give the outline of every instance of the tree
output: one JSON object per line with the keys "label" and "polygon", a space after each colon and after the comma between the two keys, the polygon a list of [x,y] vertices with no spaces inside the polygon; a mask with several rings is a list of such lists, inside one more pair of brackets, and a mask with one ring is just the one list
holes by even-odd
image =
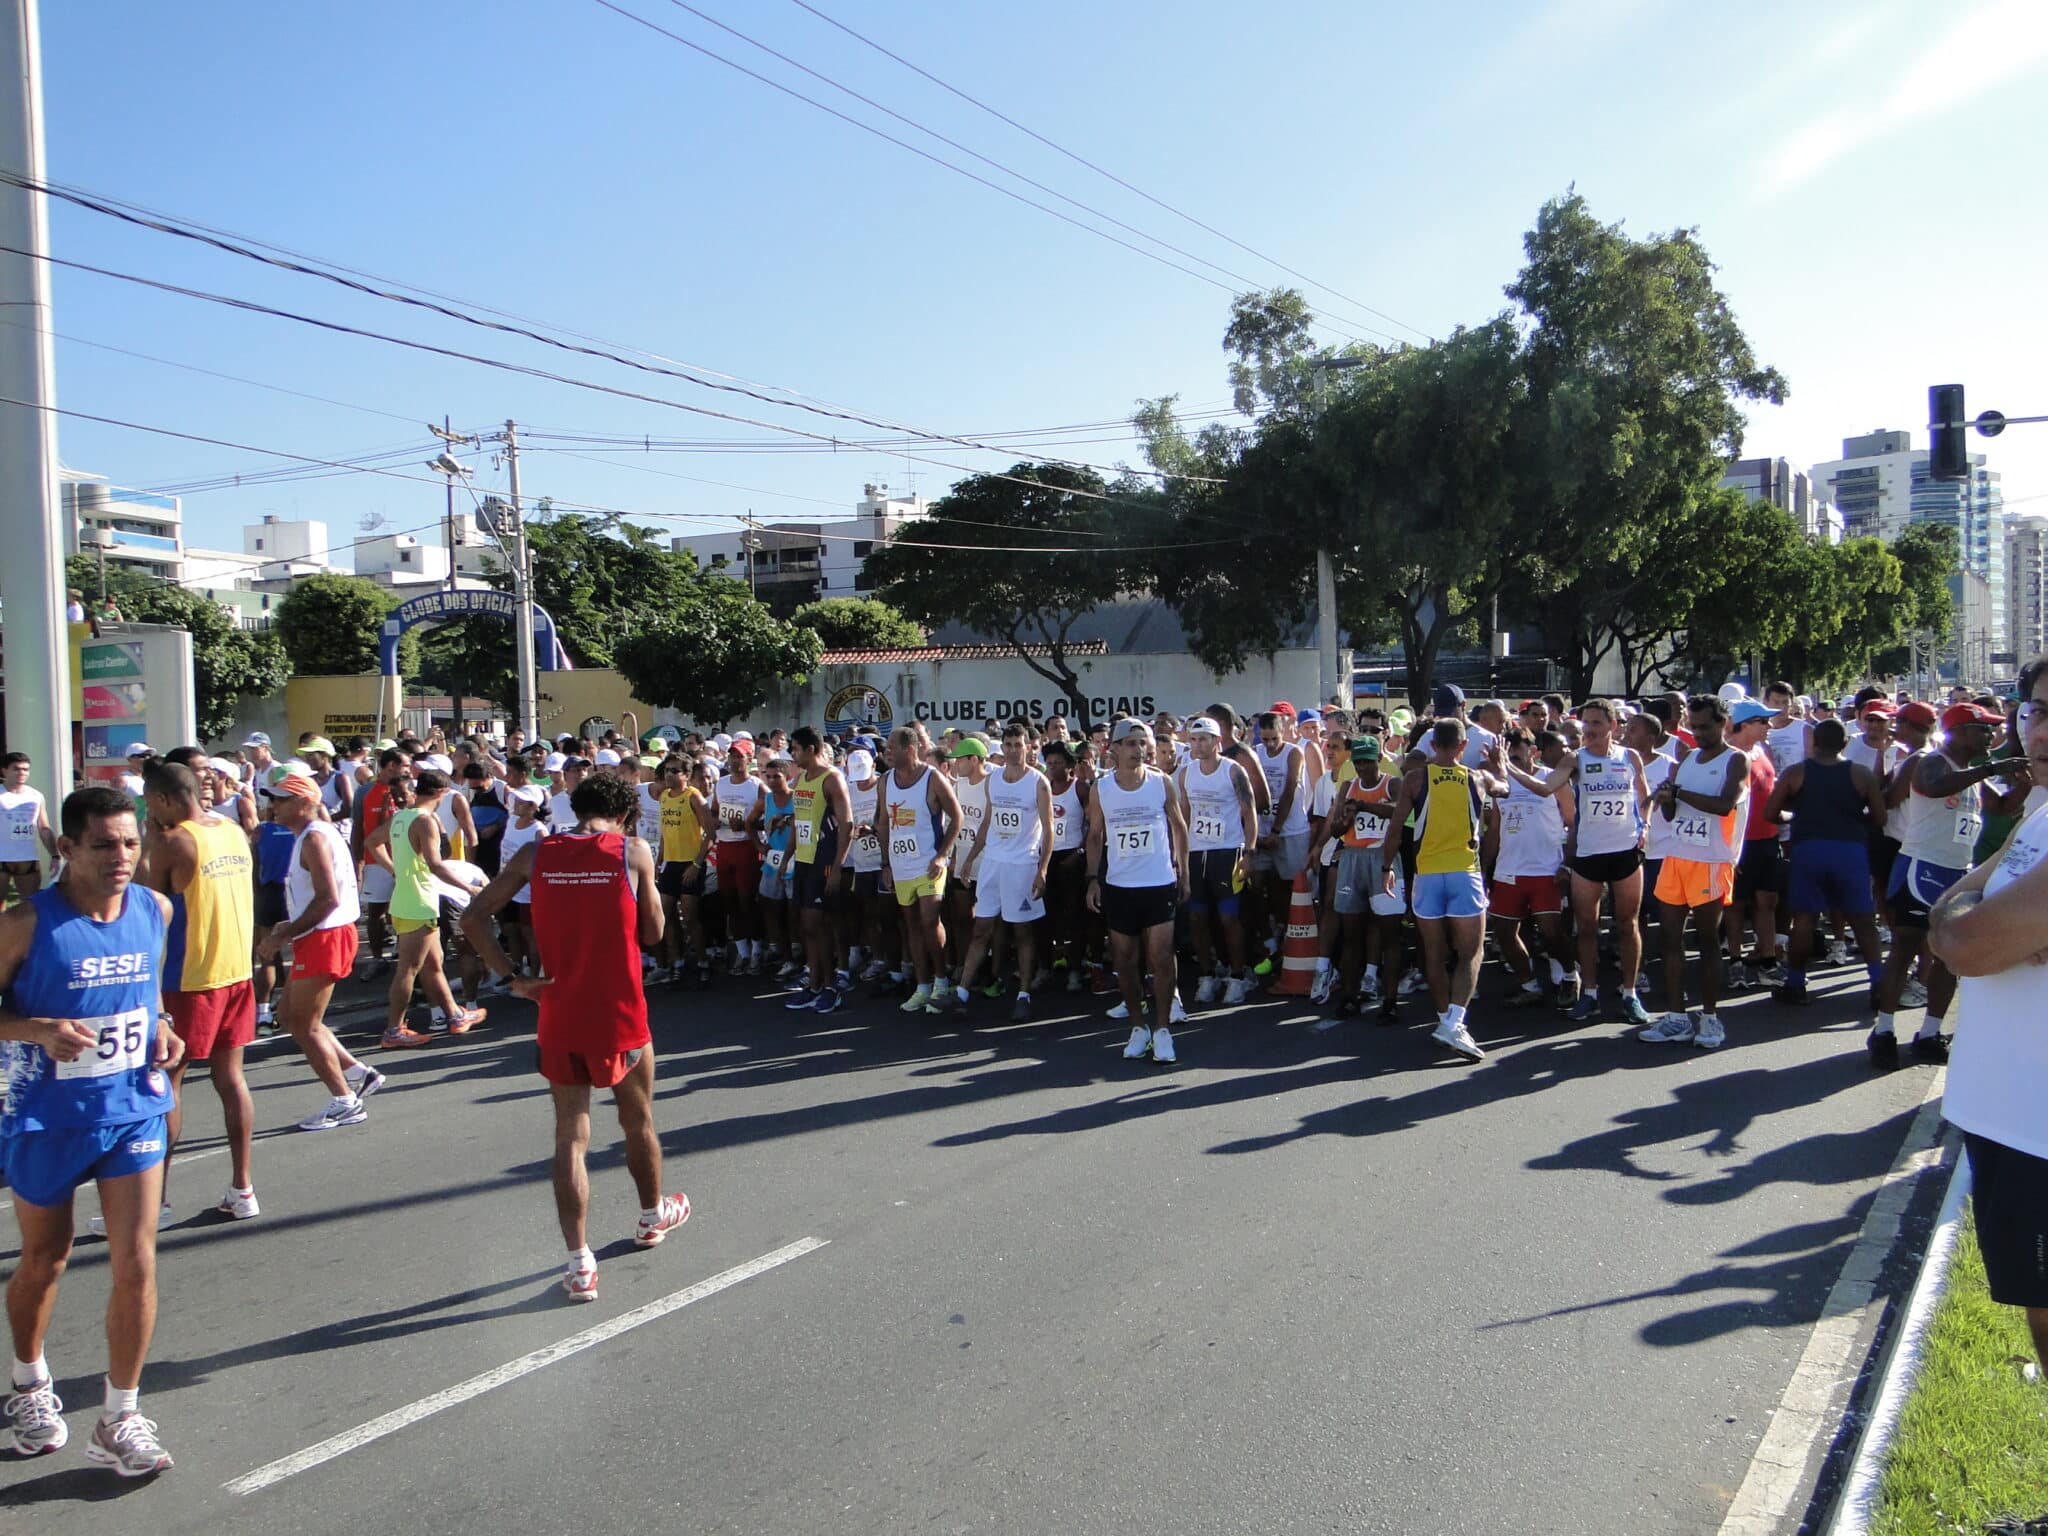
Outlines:
{"label": "tree", "polygon": [[750,713],[767,701],[769,685],[781,678],[800,684],[822,651],[816,632],[778,621],[740,582],[721,575],[701,575],[686,600],[662,611],[652,624],[639,628],[618,642],[613,661],[637,697],[656,706],[673,709],[699,724],[723,723]]}
{"label": "tree", "polygon": [[815,632],[825,650],[854,649],[899,649],[919,647],[928,643],[925,631],[887,603],[873,598],[828,598],[807,603],[795,610],[791,623]]}
{"label": "tree", "polygon": [[[559,639],[577,666],[612,666],[621,641],[643,629],[661,626],[670,610],[697,600],[703,578],[692,555],[667,548],[655,530],[624,523],[611,533],[607,519],[570,514],[530,521],[527,530],[532,549],[535,600],[554,617]],[[509,589],[509,577],[494,569],[488,573],[494,585]]]}
{"label": "tree", "polygon": [[[394,592],[367,578],[336,571],[307,577],[295,586],[273,609],[274,629],[297,676],[357,676],[379,670],[379,633],[394,604]],[[419,673],[417,637],[409,633],[400,640],[400,673],[410,676]]]}
{"label": "tree", "polygon": [[[952,622],[1004,637],[1025,665],[1059,690],[1069,713],[1086,721],[1085,693],[1067,652],[1075,621],[1118,594],[1123,585],[1124,565],[1105,481],[1091,470],[1051,465],[1018,464],[1005,475],[981,474],[962,480],[921,519],[866,559],[864,572],[886,601],[926,627]],[[1117,501],[1137,504],[1136,488],[1121,487]]]}

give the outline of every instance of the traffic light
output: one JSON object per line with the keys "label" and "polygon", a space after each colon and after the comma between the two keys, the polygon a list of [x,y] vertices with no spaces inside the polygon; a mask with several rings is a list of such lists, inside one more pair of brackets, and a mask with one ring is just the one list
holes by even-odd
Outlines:
{"label": "traffic light", "polygon": [[1970,469],[1966,438],[1967,420],[1965,415],[1964,386],[1956,383],[1929,387],[1930,450],[1929,475],[1934,481],[1957,481],[1969,479]]}

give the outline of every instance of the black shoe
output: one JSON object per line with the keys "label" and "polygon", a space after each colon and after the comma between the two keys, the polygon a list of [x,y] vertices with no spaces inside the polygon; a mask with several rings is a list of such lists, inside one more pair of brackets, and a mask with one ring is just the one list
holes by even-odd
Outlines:
{"label": "black shoe", "polygon": [[1399,1016],[1399,1001],[1397,993],[1390,989],[1376,1010],[1375,1024],[1382,1027],[1399,1025],[1400,1021]]}
{"label": "black shoe", "polygon": [[1793,986],[1788,984],[1773,988],[1772,995],[1775,1001],[1792,1006],[1809,1006],[1812,1000],[1809,990],[1805,985]]}
{"label": "black shoe", "polygon": [[1947,1035],[1917,1036],[1911,1043],[1910,1050],[1915,1061],[1930,1065],[1946,1065],[1949,1059],[1951,1037]]}
{"label": "black shoe", "polygon": [[1019,993],[1013,1003],[1010,1016],[1013,1022],[1027,1022],[1033,1017],[1031,997],[1028,993]]}
{"label": "black shoe", "polygon": [[1900,1062],[1898,1047],[1895,1034],[1874,1032],[1867,1037],[1866,1046],[1873,1070],[1887,1071],[1896,1069]]}
{"label": "black shoe", "polygon": [[800,986],[782,1003],[787,1011],[798,1011],[812,1009],[815,1003],[815,995],[807,988]]}

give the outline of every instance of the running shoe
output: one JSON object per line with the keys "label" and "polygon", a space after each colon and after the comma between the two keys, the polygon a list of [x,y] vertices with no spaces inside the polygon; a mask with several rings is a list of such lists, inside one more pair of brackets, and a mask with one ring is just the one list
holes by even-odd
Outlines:
{"label": "running shoe", "polygon": [[1522,1008],[1541,1006],[1546,1000],[1546,994],[1541,984],[1533,979],[1512,988],[1504,1000],[1505,1007]]}
{"label": "running shoe", "polygon": [[1398,986],[1398,996],[1405,998],[1424,990],[1426,986],[1426,978],[1420,969],[1412,968],[1402,976]]}
{"label": "running shoe", "polygon": [[431,1034],[416,1031],[403,1024],[395,1029],[387,1028],[380,1038],[380,1046],[384,1049],[405,1049],[422,1047],[431,1043]]}
{"label": "running shoe", "polygon": [[710,963],[699,963],[696,972],[696,983],[701,988],[709,988],[713,981],[713,971]]}
{"label": "running shoe", "polygon": [[1581,979],[1576,973],[1569,973],[1557,984],[1556,993],[1557,1005],[1561,1011],[1570,1009],[1581,1000]]}
{"label": "running shoe", "polygon": [[1781,960],[1773,958],[1760,965],[1756,971],[1761,985],[1771,988],[1782,987],[1786,981],[1786,970]]}
{"label": "running shoe", "polygon": [[1717,1050],[1726,1042],[1725,1028],[1716,1013],[1702,1012],[1698,1020],[1693,1042],[1698,1047],[1705,1050]]}
{"label": "running shoe", "polygon": [[1950,1036],[1937,1034],[1917,1036],[1910,1045],[1910,1053],[1917,1062],[1930,1065],[1946,1065],[1949,1059]]}
{"label": "running shoe", "polygon": [[980,989],[982,996],[992,1000],[999,999],[1004,995],[1005,987],[1001,981],[992,981],[987,987]]}
{"label": "running shoe", "polygon": [[1787,982],[1773,988],[1773,999],[1783,1005],[1802,1007],[1810,1005],[1812,998],[1807,986],[1803,981],[1795,986]]}
{"label": "running shoe", "polygon": [[1142,1059],[1150,1053],[1153,1032],[1142,1023],[1134,1026],[1123,1053],[1125,1059]]}
{"label": "running shoe", "polygon": [[1029,1022],[1033,1016],[1031,993],[1021,991],[1014,1000],[1010,1015],[1012,1022]]}
{"label": "running shoe", "polygon": [[1745,990],[1758,988],[1759,982],[1758,971],[1754,965],[1744,962],[1738,966],[1730,967],[1737,986]]}
{"label": "running shoe", "polygon": [[96,1425],[85,1452],[88,1460],[112,1467],[119,1475],[129,1478],[150,1476],[170,1469],[175,1464],[157,1438],[157,1424],[132,1411],[109,1421],[103,1418]]}
{"label": "running shoe", "polygon": [[1825,963],[1832,967],[1843,967],[1850,963],[1849,951],[1845,942],[1840,939],[1835,939],[1828,944]]}
{"label": "running shoe", "polygon": [[1866,1047],[1871,1066],[1874,1070],[1888,1071],[1899,1067],[1900,1059],[1896,1037],[1894,1032],[1873,1030],[1866,1039]]}
{"label": "running shoe", "polygon": [[1648,1043],[1689,1043],[1694,1039],[1697,1031],[1692,1017],[1688,1012],[1676,1011],[1667,1013],[1653,1025],[1638,1031],[1637,1038]]}
{"label": "running shoe", "polygon": [[1202,1006],[1217,1003],[1223,979],[1212,974],[1202,977],[1195,990],[1194,1001]]}
{"label": "running shoe", "polygon": [[1178,1024],[1186,1024],[1188,1017],[1184,1005],[1179,995],[1175,994],[1170,1006],[1169,1023]]}
{"label": "running shoe", "polygon": [[385,1075],[363,1064],[344,1070],[345,1083],[358,1099],[366,1101],[383,1087],[387,1080]]}
{"label": "running shoe", "polygon": [[830,984],[831,989],[842,995],[848,993],[854,985],[853,975],[847,970],[836,970]]}
{"label": "running shoe", "polygon": [[1484,1059],[1485,1053],[1472,1037],[1464,1024],[1443,1020],[1432,1033],[1431,1038],[1469,1060],[1476,1062]]}
{"label": "running shoe", "polygon": [[816,996],[806,988],[798,987],[785,1001],[783,1005],[786,1011],[797,1011],[810,1010],[815,1006]]}
{"label": "running shoe", "polygon": [[1066,986],[1066,990],[1070,993],[1076,993],[1084,991],[1088,985],[1083,970],[1075,969],[1069,972]]}
{"label": "running shoe", "polygon": [[[969,995],[956,986],[950,990],[945,999],[948,1010],[953,1017],[965,1019],[969,1014]],[[939,1000],[935,993],[935,1001]]]}
{"label": "running shoe", "polygon": [[928,983],[919,985],[900,1006],[900,1011],[907,1013],[921,1013],[931,999],[931,988]]}
{"label": "running shoe", "polygon": [[1639,994],[1633,990],[1623,994],[1623,1009],[1625,1020],[1630,1025],[1646,1027],[1651,1025],[1652,1019]]}
{"label": "running shoe", "polygon": [[1154,1061],[1160,1063],[1174,1063],[1177,1059],[1173,1038],[1169,1027],[1163,1025],[1152,1031],[1151,1042],[1151,1054]]}
{"label": "running shoe", "polygon": [[62,1416],[63,1406],[54,1389],[53,1380],[45,1379],[26,1388],[16,1387],[0,1407],[11,1430],[10,1448],[17,1457],[32,1457],[60,1450],[68,1442],[68,1428]]}
{"label": "running shoe", "polygon": [[1262,978],[1270,976],[1275,968],[1275,960],[1270,954],[1259,960],[1252,968],[1254,974]]}
{"label": "running shoe", "polygon": [[649,1248],[660,1244],[669,1232],[687,1222],[691,1213],[690,1203],[686,1194],[678,1192],[662,1197],[653,1220],[643,1215],[637,1224],[633,1239],[636,1247]]}
{"label": "running shoe", "polygon": [[1357,1002],[1362,1012],[1380,1006],[1383,1001],[1378,978],[1369,976],[1364,981]]}
{"label": "running shoe", "polygon": [[1587,993],[1581,997],[1567,1015],[1568,1022],[1581,1024],[1597,1022],[1603,1017],[1600,1002],[1597,994]]}
{"label": "running shoe", "polygon": [[825,987],[817,992],[811,1005],[814,1012],[821,1014],[830,1014],[843,1006],[843,995],[836,987]]}
{"label": "running shoe", "polygon": [[470,1007],[449,1021],[447,1027],[449,1033],[455,1035],[465,1034],[483,1023],[487,1017],[487,1010],[480,1007]]}
{"label": "running shoe", "polygon": [[1245,1003],[1251,996],[1255,987],[1254,979],[1248,976],[1229,979],[1225,986],[1222,997],[1222,1003],[1227,1006],[1236,1006]]}
{"label": "running shoe", "polygon": [[748,974],[748,967],[749,957],[735,952],[729,970],[729,975],[739,977]]}
{"label": "running shoe", "polygon": [[803,968],[798,962],[791,960],[781,965],[774,974],[774,979],[780,981],[788,981],[796,977]]}
{"label": "running shoe", "polygon": [[1899,1008],[1924,1008],[1928,1001],[1928,994],[1923,984],[1916,979],[1909,978],[1903,986],[1899,1000]]}
{"label": "running shoe", "polygon": [[305,1131],[321,1131],[361,1123],[367,1119],[367,1111],[356,1094],[329,1098],[324,1109],[300,1123],[298,1128]]}
{"label": "running shoe", "polygon": [[1127,1003],[1120,1001],[1108,1011],[1107,1018],[1118,1022],[1128,1020],[1131,1016]]}
{"label": "running shoe", "polygon": [[1319,1006],[1327,1003],[1337,980],[1337,973],[1332,969],[1323,969],[1316,972],[1309,994],[1309,1003]]}
{"label": "running shoe", "polygon": [[230,1185],[214,1209],[237,1221],[252,1219],[260,1215],[260,1207],[253,1191],[237,1191]]}
{"label": "running shoe", "polygon": [[565,1270],[562,1283],[566,1295],[572,1302],[595,1302],[598,1298],[598,1270],[593,1264],[588,1269],[570,1268]]}
{"label": "running shoe", "polygon": [[879,958],[870,961],[859,973],[859,980],[864,983],[871,983],[881,978],[887,971],[886,963]]}

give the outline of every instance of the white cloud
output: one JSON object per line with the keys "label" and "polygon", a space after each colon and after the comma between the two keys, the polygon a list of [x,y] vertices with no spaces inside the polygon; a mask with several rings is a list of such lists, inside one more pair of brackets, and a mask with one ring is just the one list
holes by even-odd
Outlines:
{"label": "white cloud", "polygon": [[1941,114],[2037,66],[2048,54],[2048,7],[2039,0],[1993,0],[1975,10],[1925,47],[1916,47],[1911,64],[1879,101],[1829,109],[1801,124],[1773,149],[1760,173],[1766,195],[1780,194],[1797,186],[1846,155],[1917,120]]}

